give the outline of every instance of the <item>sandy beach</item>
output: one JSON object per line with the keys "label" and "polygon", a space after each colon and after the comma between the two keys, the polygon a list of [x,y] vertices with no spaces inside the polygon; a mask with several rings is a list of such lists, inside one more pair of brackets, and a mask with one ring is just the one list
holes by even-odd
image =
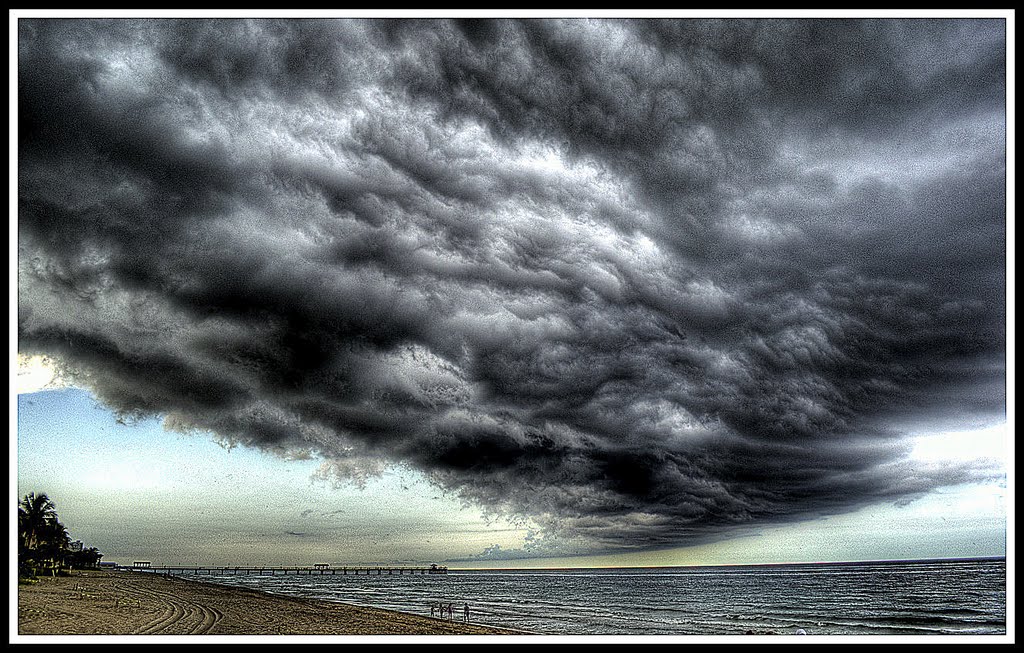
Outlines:
{"label": "sandy beach", "polygon": [[233,588],[150,574],[108,571],[83,571],[67,577],[43,578],[36,584],[18,586],[18,635],[433,635],[516,635],[515,631],[486,626],[324,601],[277,596],[240,588]]}

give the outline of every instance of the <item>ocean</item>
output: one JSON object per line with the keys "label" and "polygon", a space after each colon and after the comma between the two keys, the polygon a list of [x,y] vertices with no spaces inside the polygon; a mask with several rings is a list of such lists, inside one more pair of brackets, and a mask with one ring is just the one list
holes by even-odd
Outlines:
{"label": "ocean", "polygon": [[456,618],[461,618],[463,605],[469,603],[471,621],[548,635],[641,635],[794,634],[799,629],[817,635],[1006,635],[1006,564],[1004,559],[959,560],[717,567],[541,570],[451,570],[447,575],[197,576],[197,580],[251,588],[273,593],[338,601],[429,616],[431,602],[454,603]]}

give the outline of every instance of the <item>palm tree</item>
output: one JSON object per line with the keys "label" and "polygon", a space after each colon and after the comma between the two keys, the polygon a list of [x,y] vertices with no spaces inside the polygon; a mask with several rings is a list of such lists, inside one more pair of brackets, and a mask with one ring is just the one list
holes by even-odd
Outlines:
{"label": "palm tree", "polygon": [[43,541],[44,537],[52,526],[59,523],[53,501],[44,493],[37,494],[31,491],[19,503],[18,515],[20,542],[23,547],[30,550],[36,549]]}
{"label": "palm tree", "polygon": [[56,569],[65,567],[70,553],[70,535],[65,526],[60,522],[55,520],[44,528],[39,535],[39,541],[36,551],[36,560],[45,562],[44,566],[52,570],[56,573]]}
{"label": "palm tree", "polygon": [[96,547],[89,547],[84,549],[76,554],[71,554],[76,566],[89,568],[93,568],[97,567],[100,560],[103,556]]}
{"label": "palm tree", "polygon": [[29,493],[19,503],[18,511],[19,533],[19,573],[35,575],[39,568],[50,569],[54,574],[72,564],[83,564],[94,567],[102,556],[95,548],[83,549],[80,541],[73,551],[71,544],[71,537],[65,525],[60,522],[57,515],[54,502],[44,493]]}

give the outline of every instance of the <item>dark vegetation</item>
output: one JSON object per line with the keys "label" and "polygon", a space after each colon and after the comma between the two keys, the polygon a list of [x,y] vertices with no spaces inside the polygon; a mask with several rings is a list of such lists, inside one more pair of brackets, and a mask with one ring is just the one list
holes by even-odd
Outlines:
{"label": "dark vegetation", "polygon": [[95,547],[86,547],[79,541],[72,541],[69,531],[59,520],[54,502],[44,493],[29,492],[18,504],[18,565],[20,578],[30,578],[43,574],[56,575],[69,573],[74,569],[97,568],[102,555]]}

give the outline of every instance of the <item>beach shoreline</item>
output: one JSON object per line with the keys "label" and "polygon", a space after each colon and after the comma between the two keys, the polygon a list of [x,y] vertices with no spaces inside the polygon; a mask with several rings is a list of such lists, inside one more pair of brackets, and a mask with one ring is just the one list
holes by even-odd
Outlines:
{"label": "beach shoreline", "polygon": [[71,576],[41,577],[36,584],[18,584],[17,635],[406,635],[470,635],[515,636],[529,633],[479,624],[445,620],[379,608],[373,608],[317,599],[281,596],[246,588],[231,587],[148,573],[117,571],[75,571]]}

